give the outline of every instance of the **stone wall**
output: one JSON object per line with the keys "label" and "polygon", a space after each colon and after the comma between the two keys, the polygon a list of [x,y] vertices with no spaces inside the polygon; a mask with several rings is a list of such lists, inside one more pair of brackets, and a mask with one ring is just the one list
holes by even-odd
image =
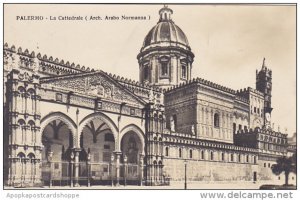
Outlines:
{"label": "stone wall", "polygon": [[[253,180],[253,173],[257,171],[257,164],[233,163],[215,161],[189,160],[187,162],[187,179],[191,181],[236,181],[240,180],[251,181]],[[171,178],[171,181],[183,181],[184,179],[185,168],[184,159],[165,158],[164,163],[164,175]]]}

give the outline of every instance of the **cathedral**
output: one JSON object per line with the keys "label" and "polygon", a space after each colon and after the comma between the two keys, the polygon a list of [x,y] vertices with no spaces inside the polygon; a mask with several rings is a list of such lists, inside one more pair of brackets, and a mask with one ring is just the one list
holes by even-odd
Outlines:
{"label": "cathedral", "polygon": [[[173,10],[166,6],[160,9],[158,23],[146,34],[142,47],[137,55],[139,70],[139,81],[135,81],[99,70],[95,70],[66,61],[6,44],[4,46],[4,184],[10,187],[59,186],[125,185],[130,184],[154,186],[159,185],[172,185],[172,182],[185,180],[202,182],[225,181],[244,181],[257,182],[283,180],[283,175],[272,175],[271,165],[276,163],[277,158],[288,155],[289,150],[287,134],[276,131],[271,127],[272,105],[272,71],[265,63],[265,58],[256,73],[256,88],[250,87],[236,91],[205,79],[192,77],[194,55],[185,34],[172,19]],[[289,151],[297,151],[293,148]]]}

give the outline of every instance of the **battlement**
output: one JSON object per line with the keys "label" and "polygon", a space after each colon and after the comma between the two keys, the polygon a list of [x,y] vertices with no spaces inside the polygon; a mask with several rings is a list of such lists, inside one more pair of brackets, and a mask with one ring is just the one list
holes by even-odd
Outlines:
{"label": "battlement", "polygon": [[164,142],[167,143],[173,143],[187,145],[193,145],[203,147],[227,149],[233,151],[238,151],[247,152],[258,153],[258,149],[249,147],[243,146],[237,146],[233,144],[230,144],[223,142],[216,141],[212,140],[200,139],[195,136],[188,134],[176,132],[170,132],[170,130],[166,129],[164,131],[165,135]]}
{"label": "battlement", "polygon": [[[32,59],[37,58],[40,62],[41,60],[41,65],[46,66],[55,65],[54,68],[62,67],[63,68],[71,69],[70,73],[72,73],[74,70],[76,73],[83,72],[91,72],[95,71],[94,69],[87,67],[74,64],[73,62],[71,63],[68,61],[64,61],[62,58],[61,60],[57,58],[55,58],[55,59],[51,56],[48,57],[45,53],[42,57],[41,53],[36,53],[35,51],[31,51],[31,52],[27,49],[23,50],[20,46],[16,51],[16,48],[13,44],[10,48],[9,46],[6,42],[4,45],[4,51],[8,51],[12,53],[14,53],[20,56],[30,58],[28,59]],[[23,59],[21,58],[20,58],[21,60]],[[34,60],[31,61],[34,62]]]}
{"label": "battlement", "polygon": [[175,89],[180,88],[197,83],[220,90],[224,92],[231,93],[229,94],[234,94],[236,93],[235,90],[229,88],[212,82],[201,78],[193,78],[193,79],[186,82],[182,83],[179,84],[168,88],[163,91],[166,93],[167,93]]}
{"label": "battlement", "polygon": [[264,96],[265,95],[261,92],[257,90],[250,87],[246,87],[248,88],[241,89],[236,91],[236,95],[237,95],[241,97],[245,98],[249,100],[250,93],[252,93],[256,94],[260,96]]}
{"label": "battlement", "polygon": [[245,130],[239,130],[234,134],[239,134],[246,135],[244,134],[248,135],[246,134],[254,135],[258,133],[260,133],[272,136],[287,138],[288,134],[286,134],[279,132],[269,129],[261,128],[263,129],[259,128],[257,128],[253,129],[251,128],[248,130],[249,129]]}
{"label": "battlement", "polygon": [[260,129],[261,128],[257,128],[253,130],[253,133],[261,133],[272,136],[287,138],[288,134],[286,134],[279,132],[269,129],[264,129],[266,128]]}

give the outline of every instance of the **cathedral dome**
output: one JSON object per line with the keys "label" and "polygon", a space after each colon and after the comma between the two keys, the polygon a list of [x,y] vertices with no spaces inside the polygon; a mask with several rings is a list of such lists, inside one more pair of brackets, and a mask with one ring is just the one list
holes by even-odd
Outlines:
{"label": "cathedral dome", "polygon": [[173,11],[165,5],[159,12],[160,17],[158,23],[149,31],[144,40],[143,46],[137,56],[139,67],[140,82],[160,87],[165,89],[171,86],[186,82],[191,79],[191,72],[194,55],[190,47],[186,36],[182,30],[175,24],[171,18]]}
{"label": "cathedral dome", "polygon": [[184,32],[172,21],[171,16],[173,12],[170,8],[166,7],[163,7],[159,12],[160,16],[160,20],[159,21],[149,32],[146,36],[144,40],[143,46],[141,50],[142,51],[152,47],[167,47],[169,46],[180,47],[184,49],[189,50],[191,49],[188,42],[187,38]]}

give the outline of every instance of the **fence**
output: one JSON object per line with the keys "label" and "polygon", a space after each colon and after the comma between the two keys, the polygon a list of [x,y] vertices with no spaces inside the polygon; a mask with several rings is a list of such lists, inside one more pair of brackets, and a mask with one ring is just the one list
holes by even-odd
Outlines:
{"label": "fence", "polygon": [[[144,167],[142,168],[137,164],[128,164],[120,163],[117,167],[115,163],[101,162],[94,163],[92,162],[79,162],[79,163],[60,161],[62,162],[58,162],[42,162],[42,180],[44,181],[44,185],[54,186],[61,186],[68,185],[72,186],[77,183],[88,186],[93,185],[105,185],[126,184],[130,184],[139,185],[143,176],[142,173],[144,173]],[[116,175],[119,174],[119,176]]]}

